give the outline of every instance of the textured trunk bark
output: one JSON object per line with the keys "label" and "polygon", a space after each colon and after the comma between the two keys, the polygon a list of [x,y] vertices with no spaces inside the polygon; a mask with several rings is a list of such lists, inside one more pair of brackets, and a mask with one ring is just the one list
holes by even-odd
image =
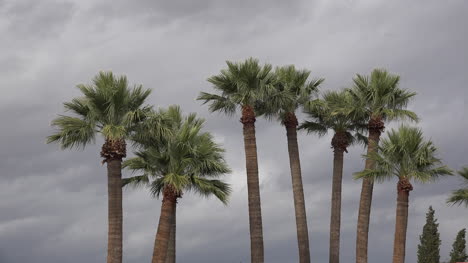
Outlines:
{"label": "textured trunk bark", "polygon": [[342,180],[344,157],[344,149],[335,148],[334,152],[333,171],[332,188],[331,215],[330,224],[330,238],[329,263],[339,263],[340,239],[341,213]]}
{"label": "textured trunk bark", "polygon": [[[367,253],[368,249],[368,237],[370,218],[371,207],[373,190],[373,182],[367,178],[363,179],[359,208],[357,227],[356,252],[356,263],[367,263],[368,261]],[[380,131],[369,130],[368,145],[367,153],[369,154],[378,150],[378,145],[380,137]],[[375,162],[367,158],[365,164],[365,169],[375,169]]]}
{"label": "textured trunk bark", "polygon": [[292,113],[291,115],[292,121],[288,122],[285,122],[287,137],[289,157],[293,191],[295,213],[299,254],[299,263],[310,263],[310,257],[309,242],[307,220],[301,172],[300,159],[297,138],[297,121],[296,116]]}
{"label": "textured trunk bark", "polygon": [[[405,259],[406,236],[407,230],[408,216],[409,196],[409,192],[412,188],[408,181],[399,181],[398,188],[396,215],[394,242],[393,263],[404,263]],[[406,186],[410,186],[406,188],[400,186]]]}
{"label": "textured trunk bark", "polygon": [[121,169],[121,160],[114,160],[116,159],[107,161],[108,185],[108,240],[107,259],[107,263],[122,263],[122,225],[123,221],[122,212],[122,192]]}
{"label": "textured trunk bark", "polygon": [[257,153],[255,130],[255,114],[252,107],[248,106],[243,106],[241,122],[243,123],[243,129],[245,152],[247,176],[248,201],[249,213],[250,232],[251,246],[251,263],[264,263],[264,258],[263,233],[262,227],[261,204],[258,170]]}
{"label": "textured trunk bark", "polygon": [[178,202],[174,203],[174,212],[171,219],[171,230],[170,234],[168,250],[166,259],[166,263],[175,263],[176,261],[176,213],[177,203]]}
{"label": "textured trunk bark", "polygon": [[152,263],[165,263],[168,251],[169,241],[172,226],[174,211],[175,213],[176,194],[171,191],[173,190],[164,189],[164,197],[162,202],[159,223],[155,240],[154,248],[153,253]]}

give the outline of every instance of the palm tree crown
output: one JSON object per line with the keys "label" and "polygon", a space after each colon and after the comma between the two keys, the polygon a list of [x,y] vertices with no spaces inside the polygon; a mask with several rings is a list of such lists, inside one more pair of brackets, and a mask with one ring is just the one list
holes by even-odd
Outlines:
{"label": "palm tree crown", "polygon": [[[359,74],[353,79],[354,85],[351,89],[346,89],[350,94],[354,100],[353,107],[348,109],[344,109],[347,114],[354,115],[361,119],[365,119],[370,122],[374,121],[377,129],[383,130],[383,125],[382,121],[390,120],[407,119],[418,121],[417,115],[413,112],[405,109],[410,99],[417,94],[404,89],[399,88],[399,76],[391,74],[382,69],[374,69],[370,76],[364,76]],[[370,128],[372,128],[372,123],[370,123]]]}
{"label": "palm tree crown", "polygon": [[305,122],[298,128],[307,130],[310,133],[315,133],[321,136],[325,135],[329,129],[333,130],[336,134],[345,135],[342,147],[345,149],[349,145],[356,143],[367,144],[367,139],[363,134],[366,130],[367,126],[363,119],[357,119],[356,116],[345,114],[345,109],[349,109],[354,106],[352,97],[349,93],[342,91],[328,91],[323,94],[321,99],[310,101],[304,106],[304,111],[311,120]]}
{"label": "palm tree crown", "polygon": [[412,190],[412,186],[409,184],[409,180],[412,180],[423,183],[432,181],[443,175],[450,175],[453,173],[447,166],[443,165],[441,159],[436,157],[436,153],[437,149],[430,140],[425,141],[421,130],[417,128],[405,126],[401,126],[397,131],[393,130],[389,132],[388,137],[382,140],[379,146],[379,152],[370,153],[366,157],[376,161],[376,169],[367,169],[356,174],[357,178],[367,177],[380,181],[386,180],[395,176],[402,180],[406,181],[402,187],[408,187],[411,189],[403,189],[408,191]]}
{"label": "palm tree crown", "polygon": [[140,85],[130,89],[128,83],[126,76],[117,77],[111,72],[100,72],[93,80],[93,85],[78,85],[77,87],[85,96],[76,98],[69,102],[64,103],[65,108],[77,116],[69,116],[61,115],[52,121],[52,126],[56,127],[58,131],[47,138],[47,143],[58,142],[62,148],[84,147],[88,144],[94,142],[97,133],[102,134],[106,139],[113,140],[125,139],[130,135],[138,122],[144,119],[145,115],[152,107],[142,105],[151,92],[151,90],[145,89]]}
{"label": "palm tree crown", "polygon": [[158,114],[162,115],[172,120],[170,132],[160,137],[151,144],[140,144],[141,148],[134,153],[138,156],[124,162],[124,166],[132,170],[142,172],[142,175],[124,179],[123,184],[137,186],[143,184],[151,186],[151,191],[155,196],[159,196],[165,187],[169,187],[180,195],[185,191],[193,191],[204,196],[214,195],[225,204],[231,190],[229,185],[217,179],[207,179],[216,178],[230,171],[224,159],[224,149],[215,143],[210,133],[201,131],[204,121],[193,114],[183,117],[178,106],[172,106],[165,110],[160,110]]}
{"label": "palm tree crown", "polygon": [[276,67],[274,74],[274,85],[275,89],[266,100],[263,101],[256,104],[257,110],[268,117],[277,117],[284,124],[285,120],[287,120],[287,114],[293,114],[299,107],[312,99],[312,96],[316,94],[320,85],[325,80],[322,78],[314,79],[309,81],[310,71],[306,70],[297,70],[293,64],[288,66],[280,67]]}
{"label": "palm tree crown", "polygon": [[[467,208],[468,206],[468,187],[464,188],[463,188],[456,190],[454,190],[451,195],[447,201],[448,203],[460,205],[464,203]],[[460,176],[464,178],[465,184],[467,184],[468,186],[468,167],[464,167],[461,171],[458,172]]]}
{"label": "palm tree crown", "polygon": [[271,71],[272,67],[270,64],[260,65],[257,59],[249,58],[243,62],[237,63],[226,61],[228,68],[221,70],[220,74],[208,78],[208,82],[212,83],[214,89],[220,93],[220,95],[201,92],[197,100],[202,100],[206,103],[210,102],[209,109],[212,113],[219,111],[231,115],[236,111],[237,107],[243,107],[248,106],[253,107],[274,92],[274,88],[272,84],[274,80],[274,76]]}

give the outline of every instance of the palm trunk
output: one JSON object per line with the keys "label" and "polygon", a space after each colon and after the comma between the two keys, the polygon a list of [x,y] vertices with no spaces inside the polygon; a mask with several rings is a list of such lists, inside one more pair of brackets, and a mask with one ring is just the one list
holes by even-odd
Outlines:
{"label": "palm trunk", "polygon": [[168,251],[170,235],[172,226],[174,211],[175,213],[176,194],[172,188],[166,186],[163,193],[163,200],[162,202],[159,223],[155,240],[154,248],[153,253],[152,263],[165,263]]}
{"label": "palm trunk", "polygon": [[406,179],[401,179],[398,184],[398,192],[397,201],[396,216],[395,231],[394,242],[393,263],[404,263],[405,259],[406,235],[407,231],[408,215],[409,197],[409,193],[412,189],[412,187]]}
{"label": "palm trunk", "polygon": [[263,232],[262,227],[261,204],[260,195],[258,170],[257,153],[255,131],[255,114],[252,107],[243,105],[241,122],[243,123],[243,129],[245,152],[246,162],[247,180],[249,215],[251,250],[251,263],[263,263],[264,261]]}
{"label": "palm trunk", "polygon": [[107,263],[122,263],[122,225],[123,221],[122,212],[122,193],[121,170],[121,160],[107,160],[108,186],[108,240],[107,259]]}
{"label": "palm trunk", "polygon": [[329,260],[330,263],[339,263],[340,239],[341,213],[342,178],[344,159],[344,152],[347,152],[347,148],[349,145],[349,140],[348,136],[345,132],[339,131],[334,133],[331,143],[332,147],[334,150],[333,173],[332,186],[331,217],[330,220],[330,237]]}
{"label": "palm trunk", "polygon": [[166,259],[166,263],[175,263],[176,261],[176,215],[177,201],[174,205],[174,212],[171,219],[172,220],[171,225],[171,229],[169,241],[169,245]]}
{"label": "palm trunk", "polygon": [[[368,178],[363,179],[359,208],[357,227],[356,252],[356,263],[368,263],[368,238],[371,208],[373,189],[373,182]],[[381,132],[384,128],[383,123],[380,119],[371,119],[369,122],[369,128],[368,145],[367,154],[373,153],[378,151],[378,145]],[[365,169],[375,169],[375,162],[367,158],[365,164]]]}
{"label": "palm trunk", "polygon": [[340,149],[335,149],[334,154],[333,168],[332,191],[331,211],[330,228],[330,239],[329,262],[332,263],[339,263],[340,245],[340,237],[341,215],[341,207],[342,185],[342,180],[344,157],[344,151]]}
{"label": "palm trunk", "polygon": [[297,234],[299,253],[299,263],[310,263],[310,259],[309,242],[307,221],[302,179],[301,173],[300,158],[297,137],[297,119],[294,113],[289,113],[284,123],[286,128],[291,175],[293,191],[296,222]]}

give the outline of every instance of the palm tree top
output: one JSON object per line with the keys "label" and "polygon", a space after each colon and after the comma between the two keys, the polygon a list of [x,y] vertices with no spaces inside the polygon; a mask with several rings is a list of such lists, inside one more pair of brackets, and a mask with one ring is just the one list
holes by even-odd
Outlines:
{"label": "palm tree top", "polygon": [[84,147],[89,143],[94,142],[96,134],[100,133],[107,139],[115,140],[120,139],[125,139],[131,133],[138,122],[145,118],[145,115],[151,110],[151,106],[142,106],[151,91],[150,89],[145,89],[140,85],[136,85],[130,89],[126,76],[116,76],[111,72],[101,72],[93,78],[92,84],[88,85],[81,84],[76,87],[83,93],[82,97],[75,98],[68,102],[64,102],[65,110],[71,112],[74,116],[61,115],[52,121],[51,125],[56,128],[56,132],[47,138],[47,143],[58,142],[62,148]]}
{"label": "palm tree top", "polygon": [[144,141],[139,150],[135,152],[136,157],[125,161],[123,166],[135,172],[141,172],[141,175],[124,179],[122,184],[135,186],[144,185],[150,185],[153,194],[158,197],[167,185],[180,194],[185,191],[192,191],[205,196],[213,194],[225,204],[231,190],[230,186],[218,179],[222,175],[231,172],[224,158],[224,149],[218,144],[214,142],[214,138],[210,133],[202,131],[204,120],[196,117],[195,113],[183,117],[179,106],[172,106],[165,110],[160,110],[158,114],[163,114],[167,118],[172,119],[171,132],[157,137],[160,143],[148,144]]}
{"label": "palm tree top", "polygon": [[263,101],[257,104],[257,110],[266,116],[267,118],[276,117],[282,121],[284,121],[287,113],[294,113],[299,107],[312,99],[312,97],[318,93],[318,88],[324,80],[323,78],[318,78],[310,80],[309,81],[310,71],[304,69],[300,70],[296,69],[294,65],[289,65],[281,67],[276,67],[274,74],[274,85],[275,90]]}
{"label": "palm tree top", "polygon": [[454,205],[460,205],[464,204],[467,208],[468,206],[468,167],[464,167],[457,173],[463,178],[465,187],[457,190],[454,190],[451,195],[447,201],[447,203]]}
{"label": "palm tree top", "polygon": [[410,101],[416,94],[416,93],[399,87],[400,77],[390,73],[384,69],[374,69],[369,77],[368,76],[357,74],[353,81],[353,87],[346,89],[351,95],[355,101],[354,103],[355,107],[347,112],[357,115],[359,115],[369,120],[374,119],[384,120],[407,119],[418,121],[417,115],[413,112],[405,109]]}
{"label": "palm tree top", "polygon": [[330,129],[337,133],[344,133],[347,135],[350,144],[358,142],[361,143],[366,144],[367,138],[362,134],[366,132],[367,124],[364,119],[357,119],[356,116],[351,115],[347,115],[343,109],[348,109],[353,107],[353,100],[350,94],[344,91],[327,91],[322,93],[321,98],[307,102],[304,107],[304,111],[309,119],[309,120],[303,122],[299,127],[299,129],[305,129],[309,133],[315,133],[321,136],[326,135],[329,129]]}
{"label": "palm tree top", "polygon": [[213,86],[217,93],[211,93],[201,92],[197,99],[209,104],[209,110],[212,112],[222,112],[228,115],[233,115],[238,107],[249,106],[254,107],[256,103],[263,101],[274,89],[273,84],[274,76],[271,71],[273,67],[269,64],[261,65],[257,59],[249,58],[242,62],[236,62],[226,61],[227,68],[220,71],[220,74],[212,76],[207,79]]}
{"label": "palm tree top", "polygon": [[452,175],[453,171],[443,164],[441,159],[437,158],[437,149],[431,140],[425,140],[423,136],[422,131],[418,128],[401,125],[397,131],[393,129],[388,133],[388,137],[383,139],[380,143],[378,153],[372,153],[365,156],[376,162],[376,168],[373,170],[365,170],[356,174],[356,178],[368,177],[380,181],[386,180],[395,176],[401,179],[412,180],[423,183],[435,180],[441,176],[448,175]]}

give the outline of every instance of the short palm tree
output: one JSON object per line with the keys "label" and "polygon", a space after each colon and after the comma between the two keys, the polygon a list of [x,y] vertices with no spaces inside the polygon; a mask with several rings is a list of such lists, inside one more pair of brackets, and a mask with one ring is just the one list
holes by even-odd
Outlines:
{"label": "short palm tree", "polygon": [[414,189],[410,181],[415,181],[423,183],[431,182],[443,175],[451,175],[452,171],[447,166],[443,165],[441,160],[436,155],[437,149],[430,140],[425,140],[420,129],[406,126],[401,126],[397,131],[393,130],[389,132],[388,137],[382,140],[377,152],[369,153],[366,157],[374,161],[376,165],[374,169],[365,169],[364,171],[357,173],[357,178],[366,178],[372,181],[376,180],[379,181],[387,180],[395,177],[398,178],[397,189],[397,202],[394,244],[393,263],[404,263],[409,201],[409,193]]}
{"label": "short palm tree", "polygon": [[144,90],[141,85],[130,89],[125,76],[116,77],[112,72],[100,72],[93,80],[93,85],[81,85],[77,86],[84,96],[72,99],[72,101],[64,103],[65,109],[72,112],[75,116],[61,115],[52,121],[52,125],[58,130],[47,138],[47,143],[58,142],[63,149],[84,147],[95,141],[96,134],[101,134],[105,140],[101,153],[103,163],[107,163],[108,189],[108,240],[107,263],[122,263],[122,211],[121,166],[122,159],[126,156],[126,139],[131,135],[138,123],[144,119],[151,108],[143,105],[151,90]]}
{"label": "short palm tree", "polygon": [[213,94],[201,92],[198,99],[210,104],[209,109],[212,112],[221,112],[231,116],[240,108],[242,113],[240,121],[243,125],[244,142],[246,163],[249,212],[250,233],[251,245],[251,263],[260,263],[264,262],[263,233],[262,226],[261,205],[259,183],[257,153],[255,130],[256,113],[255,108],[256,104],[263,101],[275,90],[272,84],[274,79],[271,71],[272,67],[268,64],[261,66],[257,59],[249,58],[243,62],[237,63],[227,61],[227,69],[221,70],[220,74],[208,78],[208,82],[212,84],[217,93]]}
{"label": "short palm tree", "polygon": [[[355,106],[345,112],[354,118],[367,120],[368,124],[368,146],[367,153],[376,152],[381,133],[383,132],[385,122],[400,119],[409,119],[415,121],[419,120],[416,114],[406,109],[408,102],[417,94],[407,90],[399,88],[399,76],[391,74],[382,69],[374,69],[370,76],[357,75],[354,79],[354,86],[346,91],[353,97]],[[357,229],[356,252],[356,263],[368,263],[367,259],[368,237],[373,188],[373,184],[371,180],[364,177],[362,187],[359,208]],[[365,165],[365,169],[373,169],[375,165],[371,159],[366,159]]]}
{"label": "short palm tree", "polygon": [[[124,179],[123,184],[137,186],[145,185],[149,186],[153,195],[157,197],[163,197],[158,228],[155,240],[152,263],[166,263],[172,226],[175,225],[176,206],[177,202],[184,192],[192,191],[207,197],[213,195],[225,204],[231,191],[230,186],[216,178],[230,171],[224,159],[224,149],[214,142],[211,133],[201,131],[204,121],[193,114],[183,117],[179,107],[172,106],[167,110],[160,110],[159,114],[167,115],[172,122],[169,133],[153,139],[149,133],[144,140],[135,140],[141,149],[135,152],[136,156],[124,162],[124,167],[143,174]],[[172,237],[175,241],[175,228]],[[172,250],[175,254],[175,245]],[[153,143],[147,144],[151,139]]]}
{"label": "short palm tree", "polygon": [[299,151],[297,137],[297,129],[298,121],[295,113],[298,108],[311,99],[314,94],[316,94],[319,86],[323,81],[323,79],[308,80],[311,71],[303,70],[298,70],[292,65],[279,67],[275,71],[275,85],[276,91],[266,100],[257,104],[257,109],[268,118],[276,118],[285,126],[288,145],[288,149],[293,190],[295,212],[299,255],[299,262],[303,263],[310,262],[309,240],[305,204],[300,163]]}
{"label": "short palm tree", "polygon": [[339,263],[340,240],[341,210],[342,180],[344,157],[344,152],[347,152],[348,146],[359,142],[365,144],[367,139],[361,133],[367,129],[364,120],[355,119],[336,110],[352,107],[353,100],[349,94],[343,91],[330,91],[324,93],[321,99],[308,102],[305,106],[305,112],[310,120],[301,124],[300,129],[305,129],[310,133],[314,133],[323,136],[330,130],[335,131],[331,143],[334,152],[333,169],[331,210],[330,229],[330,236],[329,263]]}
{"label": "short palm tree", "polygon": [[[456,190],[453,191],[447,202],[451,204],[455,204],[459,205],[464,204],[467,208],[468,206],[468,187],[464,188],[463,188]],[[460,176],[464,178],[465,183],[468,184],[468,167],[464,167],[461,171],[458,172]]]}

